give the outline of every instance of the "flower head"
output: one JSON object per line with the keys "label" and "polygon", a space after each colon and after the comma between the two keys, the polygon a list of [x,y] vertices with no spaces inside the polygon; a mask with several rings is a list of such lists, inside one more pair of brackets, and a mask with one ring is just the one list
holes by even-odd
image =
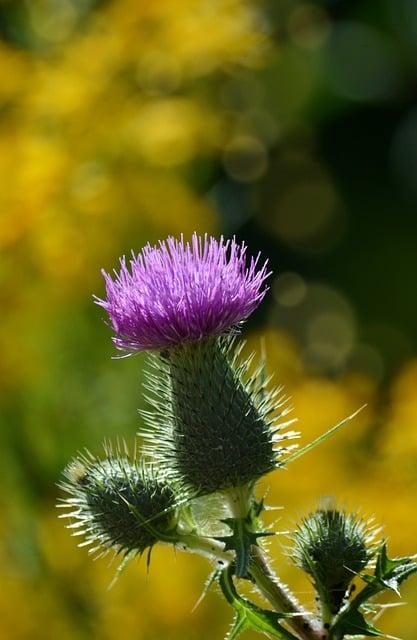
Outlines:
{"label": "flower head", "polygon": [[115,334],[114,341],[117,347],[128,351],[159,350],[190,341],[197,341],[212,335],[221,335],[250,315],[261,301],[266,291],[262,286],[267,276],[266,263],[259,267],[259,256],[247,263],[245,245],[232,240],[216,239],[206,235],[203,239],[194,233],[190,244],[170,237],[156,246],[146,245],[137,256],[133,254],[129,264],[122,257],[120,272],[115,272],[114,277],[103,271],[106,284],[106,300],[96,298],[96,302],[107,311]]}

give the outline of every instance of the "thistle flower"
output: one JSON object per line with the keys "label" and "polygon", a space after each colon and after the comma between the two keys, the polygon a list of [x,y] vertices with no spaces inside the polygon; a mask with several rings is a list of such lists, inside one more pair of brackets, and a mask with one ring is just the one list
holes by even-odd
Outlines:
{"label": "thistle flower", "polygon": [[231,488],[238,488],[254,481],[279,466],[281,457],[288,447],[283,446],[285,441],[298,434],[281,430],[295,420],[282,420],[289,411],[279,389],[269,392],[261,368],[252,375],[248,375],[249,360],[241,361],[240,354],[242,345],[237,346],[235,340],[230,337],[208,339],[195,344],[186,344],[166,352],[164,356],[150,356],[155,373],[148,372],[146,387],[152,392],[148,398],[153,410],[142,412],[146,424],[139,434],[145,438],[149,454],[180,483],[197,495],[204,495]]}
{"label": "thistle flower", "polygon": [[372,544],[373,537],[375,532],[366,521],[358,519],[356,515],[330,508],[315,511],[302,520],[293,536],[294,544],[292,555],[295,564],[304,570],[312,578],[321,603],[324,618],[328,618],[337,613],[342,605],[349,586],[356,574],[365,568],[374,554],[374,548]]}
{"label": "thistle flower", "polygon": [[266,291],[262,286],[267,276],[266,263],[259,267],[259,255],[247,265],[245,244],[240,245],[234,240],[215,239],[206,235],[203,239],[194,233],[190,244],[170,237],[156,246],[146,245],[141,252],[130,260],[130,269],[124,257],[120,261],[120,273],[114,272],[114,279],[103,270],[107,296],[105,300],[96,297],[95,301],[107,311],[115,335],[114,342],[119,349],[130,351],[159,350],[190,341],[197,341],[209,336],[223,334],[249,316],[261,301]]}
{"label": "thistle flower", "polygon": [[88,456],[79,456],[68,465],[64,472],[64,480],[60,487],[70,495],[60,505],[72,510],[63,516],[71,519],[72,523],[68,527],[76,530],[75,535],[85,535],[85,540],[80,546],[95,545],[92,551],[101,550],[105,552],[112,548],[116,551],[125,554],[134,551],[141,553],[148,547],[152,547],[164,534],[175,526],[175,496],[173,490],[164,482],[153,476],[142,466],[125,458],[109,457],[101,461]]}

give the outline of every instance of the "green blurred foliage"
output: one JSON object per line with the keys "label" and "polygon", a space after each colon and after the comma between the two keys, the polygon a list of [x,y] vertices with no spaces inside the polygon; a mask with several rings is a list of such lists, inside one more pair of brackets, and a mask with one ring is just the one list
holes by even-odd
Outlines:
{"label": "green blurred foliage", "polygon": [[[417,441],[416,360],[417,312],[413,292],[417,262],[417,163],[416,56],[417,12],[414,0],[303,1],[211,0],[106,0],[0,1],[0,170],[1,322],[0,326],[1,446],[2,457],[0,635],[14,640],[160,638],[169,640],[222,638],[231,615],[214,593],[191,615],[208,569],[203,560],[156,548],[148,578],[144,564],[131,566],[112,591],[106,591],[117,564],[92,563],[56,518],[57,481],[62,467],[77,450],[87,446],[97,453],[104,437],[126,436],[132,442],[137,426],[143,356],[114,361],[109,331],[91,297],[104,291],[99,268],[113,269],[119,256],[172,233],[233,233],[270,257],[275,274],[267,300],[248,325],[249,345],[258,349],[264,335],[269,368],[292,397],[305,443],[365,402],[369,405],[353,425],[288,470],[266,478],[270,500],[286,507],[278,527],[285,531],[323,495],[339,495],[342,504],[360,509],[385,524],[393,553],[414,552],[417,527],[415,509]],[[417,589],[411,581],[404,590],[408,606],[385,613],[384,629],[407,640],[417,634]],[[308,603],[308,586],[283,554],[284,536],[273,544],[278,569]]]}

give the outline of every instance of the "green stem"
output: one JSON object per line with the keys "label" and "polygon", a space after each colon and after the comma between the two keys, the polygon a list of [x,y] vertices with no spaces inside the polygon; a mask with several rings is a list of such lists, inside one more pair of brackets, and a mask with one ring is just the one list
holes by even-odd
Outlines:
{"label": "green stem", "polygon": [[378,589],[373,585],[369,584],[362,589],[350,603],[335,616],[329,636],[329,640],[343,640],[343,637],[338,630],[344,619],[349,617],[352,610],[359,610],[359,607],[365,602],[376,595],[382,589]]}
{"label": "green stem", "polygon": [[243,519],[248,515],[253,497],[252,492],[252,487],[248,485],[245,485],[240,487],[228,489],[223,491],[224,497],[229,506],[232,517],[239,519]]}
{"label": "green stem", "polygon": [[226,552],[223,550],[224,544],[212,538],[199,536],[195,534],[190,533],[188,534],[180,534],[175,544],[176,548],[192,553],[196,553],[205,557],[221,566],[226,567],[233,559],[233,552]]}
{"label": "green stem", "polygon": [[[293,617],[289,617],[287,622],[297,634],[301,640],[326,640],[328,635],[327,630],[323,629],[319,621],[302,607],[286,585],[282,583],[269,565],[266,555],[258,545],[251,545],[251,559],[249,565],[249,572],[257,587],[262,594],[272,605],[276,612],[295,614]],[[247,485],[223,492],[226,498],[233,517],[238,518],[246,517],[250,510],[250,505],[253,498],[253,487]]]}
{"label": "green stem", "polygon": [[[268,565],[265,555],[259,547],[253,545],[250,567],[250,574],[259,590],[279,613],[294,613],[294,617],[288,618],[287,622],[297,634],[301,640],[325,640],[326,632],[322,630],[317,621],[304,610],[286,586],[281,582]],[[196,553],[205,557],[221,566],[227,567],[234,558],[234,554],[223,550],[223,543],[211,538],[205,538],[191,533],[179,535],[175,544],[176,548],[192,553]]]}
{"label": "green stem", "polygon": [[277,612],[289,613],[296,614],[292,617],[289,617],[287,622],[294,630],[302,640],[325,640],[327,637],[327,631],[323,629],[318,621],[301,606],[286,585],[281,582],[269,565],[265,555],[260,547],[254,546],[252,549],[252,557],[249,569],[251,575],[261,593],[274,607]]}
{"label": "green stem", "polygon": [[329,629],[334,615],[331,610],[329,602],[328,595],[322,587],[319,581],[314,581],[314,588],[318,596],[320,604],[319,609],[321,616],[322,623],[327,626],[325,628]]}
{"label": "green stem", "polygon": [[[233,583],[230,567],[222,571],[219,578],[219,583],[223,593],[228,603],[235,609],[237,616],[235,623],[235,629],[239,625],[239,621],[242,622],[242,612],[244,612],[242,630],[244,627],[244,621],[245,617],[251,619],[251,614],[255,616],[255,625],[249,623],[249,626],[269,636],[276,637],[282,640],[297,640],[295,636],[278,622],[279,614],[276,619],[267,616],[271,612],[266,612],[259,608],[248,600],[239,596]],[[257,623],[260,623],[260,628],[257,627]]]}

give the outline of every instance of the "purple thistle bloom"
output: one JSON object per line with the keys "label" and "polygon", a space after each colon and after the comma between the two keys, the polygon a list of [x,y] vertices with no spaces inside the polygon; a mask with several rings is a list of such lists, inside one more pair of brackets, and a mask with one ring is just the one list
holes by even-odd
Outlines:
{"label": "purple thistle bloom", "polygon": [[120,261],[121,267],[120,272],[114,271],[114,279],[104,271],[107,298],[103,300],[96,297],[95,301],[107,311],[115,334],[113,341],[119,349],[130,351],[162,349],[186,342],[200,340],[209,336],[222,334],[249,316],[264,297],[266,290],[262,286],[267,276],[266,263],[259,267],[259,255],[246,264],[246,246],[237,244],[235,240],[216,239],[206,235],[203,239],[194,233],[190,244],[170,237],[156,246],[146,245],[136,257],[133,253],[129,269],[124,256]]}

